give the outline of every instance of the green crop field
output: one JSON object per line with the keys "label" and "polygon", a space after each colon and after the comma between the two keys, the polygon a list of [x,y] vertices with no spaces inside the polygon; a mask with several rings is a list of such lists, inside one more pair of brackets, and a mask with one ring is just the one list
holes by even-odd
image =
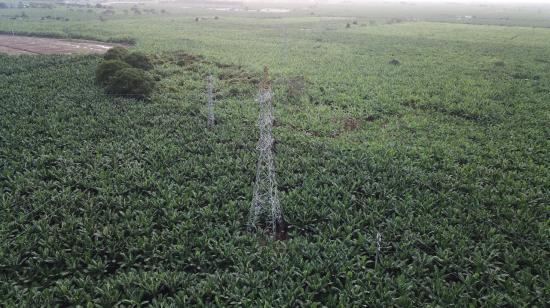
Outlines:
{"label": "green crop field", "polygon": [[[452,15],[445,6],[424,10],[397,4],[377,8],[323,6],[277,13],[214,10],[175,4],[139,4],[137,15],[131,4],[100,8],[57,4],[49,8],[0,8],[0,32],[133,43],[129,49],[147,53],[154,65],[155,92],[145,101],[107,95],[94,81],[99,55],[0,55],[0,307],[69,306],[283,306],[532,306],[545,307],[550,301],[550,36],[549,9],[496,10],[476,6],[476,19],[461,20],[454,15],[472,15],[467,7]],[[270,69],[274,93],[274,155],[280,202],[289,230],[287,240],[274,240],[267,234],[246,231],[257,162],[258,85],[264,65]],[[214,74],[216,126],[206,127],[206,75]]]}

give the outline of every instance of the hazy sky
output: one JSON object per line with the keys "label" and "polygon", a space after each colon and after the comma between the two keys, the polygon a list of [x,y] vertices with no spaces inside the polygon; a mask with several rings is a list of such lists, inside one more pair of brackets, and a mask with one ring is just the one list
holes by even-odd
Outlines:
{"label": "hazy sky", "polygon": [[[442,4],[458,4],[458,3],[467,5],[470,4],[474,5],[485,4],[489,4],[494,5],[498,4],[507,5],[539,5],[550,6],[550,0],[240,0],[240,1],[252,3],[260,3],[269,4],[267,3],[280,4],[288,3],[297,4],[312,4],[316,3],[321,4],[346,4],[354,3],[358,4],[393,3],[405,2],[409,3]],[[225,0],[228,1],[235,1],[233,0]]]}
{"label": "hazy sky", "polygon": [[260,2],[273,3],[282,2],[289,3],[287,2],[296,3],[330,3],[334,4],[343,3],[371,3],[392,2],[423,3],[436,3],[445,4],[452,3],[475,4],[496,4],[500,3],[505,4],[550,4],[550,0],[281,0],[244,0],[244,2]]}
{"label": "hazy sky", "polygon": [[[507,4],[514,3],[520,4],[527,3],[539,3],[550,4],[550,0],[346,0],[324,0],[318,0],[318,2],[327,2],[336,3],[349,2],[364,3],[387,2],[406,2],[410,3],[414,2],[419,3],[439,3],[443,4],[448,3],[463,3],[467,4],[472,3],[492,3],[490,4],[499,3]],[[315,1],[309,0],[308,2],[317,2]]]}
{"label": "hazy sky", "polygon": [[[550,4],[550,0],[373,0],[351,0],[351,2],[360,2],[364,3],[373,2],[415,2],[420,3],[424,2],[435,3],[493,3],[543,3]],[[337,1],[332,1],[335,2]]]}

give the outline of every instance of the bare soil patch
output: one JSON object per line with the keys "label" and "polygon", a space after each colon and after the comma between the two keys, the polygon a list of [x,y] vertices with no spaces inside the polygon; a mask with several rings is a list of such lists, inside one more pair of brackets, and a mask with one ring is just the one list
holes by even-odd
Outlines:
{"label": "bare soil patch", "polygon": [[84,40],[80,40],[62,39],[37,37],[0,34],[0,53],[15,54],[76,54],[103,53],[115,45],[101,42]]}

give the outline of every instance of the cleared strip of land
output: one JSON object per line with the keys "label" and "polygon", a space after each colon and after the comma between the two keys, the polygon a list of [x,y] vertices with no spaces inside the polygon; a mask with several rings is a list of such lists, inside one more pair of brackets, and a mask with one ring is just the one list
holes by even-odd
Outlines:
{"label": "cleared strip of land", "polygon": [[0,35],[0,53],[15,54],[71,54],[94,53],[103,53],[115,45],[100,42],[98,42],[83,40],[74,40],[36,37],[26,36]]}

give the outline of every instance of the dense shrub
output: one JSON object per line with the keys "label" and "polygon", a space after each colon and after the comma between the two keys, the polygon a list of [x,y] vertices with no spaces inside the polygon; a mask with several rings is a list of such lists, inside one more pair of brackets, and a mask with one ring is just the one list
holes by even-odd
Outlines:
{"label": "dense shrub", "polygon": [[154,80],[142,70],[135,68],[124,68],[124,69],[117,71],[111,79],[106,88],[107,93],[134,98],[141,99],[148,97],[151,93],[154,87]]}
{"label": "dense shrub", "polygon": [[145,54],[138,52],[132,52],[124,58],[124,61],[130,65],[135,68],[146,70],[148,70],[152,69],[152,65],[149,59]]}
{"label": "dense shrub", "polygon": [[98,84],[104,87],[107,93],[117,95],[141,99],[149,96],[154,87],[155,79],[144,70],[149,70],[153,67],[150,61],[146,55],[142,53],[136,52],[129,53],[128,50],[122,47],[115,47],[108,50],[104,57],[107,60],[103,62],[97,67],[96,74],[96,80]]}
{"label": "dense shrub", "polygon": [[119,37],[117,38],[109,38],[107,41],[107,42],[112,43],[116,43],[130,45],[135,45],[137,41],[135,38],[127,37]]}
{"label": "dense shrub", "polygon": [[99,85],[103,86],[107,86],[110,82],[112,78],[118,71],[123,69],[130,68],[130,65],[125,62],[118,60],[108,60],[103,62],[97,67],[96,72],[96,81]]}
{"label": "dense shrub", "polygon": [[115,46],[107,51],[104,56],[105,61],[106,60],[119,60],[123,61],[124,59],[128,54],[129,53],[127,49],[123,47],[119,46]]}
{"label": "dense shrub", "polygon": [[391,59],[393,60],[389,61],[389,64],[392,65],[400,65],[401,63],[400,61],[396,59]]}

